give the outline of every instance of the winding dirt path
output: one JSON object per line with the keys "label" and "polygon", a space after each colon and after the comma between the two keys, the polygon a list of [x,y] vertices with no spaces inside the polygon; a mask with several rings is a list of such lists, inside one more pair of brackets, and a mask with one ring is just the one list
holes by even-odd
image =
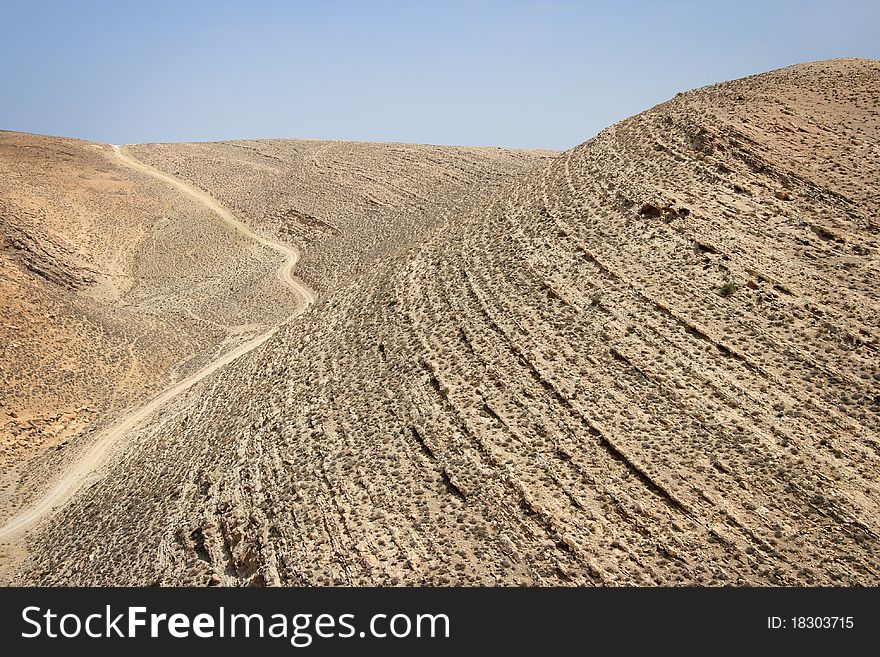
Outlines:
{"label": "winding dirt path", "polygon": [[281,324],[274,326],[233,350],[220,356],[192,375],[170,386],[141,406],[132,410],[102,432],[88,449],[60,475],[44,495],[30,504],[0,527],[0,540],[7,542],[18,538],[40,520],[48,517],[71,498],[83,486],[99,478],[99,471],[114,447],[155,412],[174,398],[216,371],[266,342],[283,323],[301,314],[316,299],[311,290],[294,276],[293,271],[299,259],[299,252],[292,246],[270,240],[253,232],[206,192],[134,158],[125,147],[113,145],[115,154],[122,163],[133,169],[169,184],[181,192],[194,198],[210,209],[223,221],[244,237],[255,241],[284,255],[285,259],[277,273],[280,280],[296,292],[303,299],[296,311]]}

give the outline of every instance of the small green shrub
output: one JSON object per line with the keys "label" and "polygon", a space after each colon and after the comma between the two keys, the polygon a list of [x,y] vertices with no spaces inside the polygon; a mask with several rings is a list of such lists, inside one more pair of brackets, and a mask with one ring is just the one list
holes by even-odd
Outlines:
{"label": "small green shrub", "polygon": [[732,280],[725,283],[719,290],[719,294],[724,297],[729,297],[734,294],[738,290],[738,285]]}

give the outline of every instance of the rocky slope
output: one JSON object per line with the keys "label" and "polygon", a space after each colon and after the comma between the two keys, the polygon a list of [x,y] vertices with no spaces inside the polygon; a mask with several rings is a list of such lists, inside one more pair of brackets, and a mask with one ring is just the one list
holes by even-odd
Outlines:
{"label": "rocky slope", "polygon": [[[301,187],[320,202],[290,208],[292,192],[279,201],[271,183],[252,180],[238,189],[233,179],[224,180],[228,190],[241,189],[244,199],[272,212],[268,220],[236,210],[258,234],[246,234],[205,205],[198,197],[140,168],[140,162],[99,143],[3,132],[0,144],[0,264],[2,268],[0,314],[0,461],[5,466],[0,486],[1,518],[7,517],[29,499],[38,497],[54,476],[87,451],[103,430],[143,403],[287,319],[300,300],[278,276],[283,257],[259,239],[308,247],[313,259],[325,250],[344,253],[348,263],[364,265],[377,247],[377,234],[392,236],[397,247],[403,244],[407,225],[420,221],[424,232],[466,189],[491,188],[498,181],[545,157],[541,154],[484,149],[305,142],[303,153],[342,151],[349,159],[334,161],[333,168],[316,169]],[[183,167],[199,153],[228,150],[252,153],[275,142],[255,142],[255,146],[229,143],[155,147],[156,159],[166,152],[181,157]],[[336,224],[331,231],[312,215],[322,204],[333,204]],[[266,171],[258,162],[252,170],[236,160],[228,173],[243,178]],[[341,259],[323,278],[339,277],[344,270]],[[296,143],[284,167],[298,167]],[[153,153],[153,149],[132,146],[124,152]],[[376,190],[401,189],[394,198]],[[347,186],[335,182],[343,175],[352,179]]]}
{"label": "rocky slope", "polygon": [[[201,206],[123,165],[109,146],[76,140],[0,132],[0,392],[0,461],[9,475],[9,468],[94,429],[143,396],[192,370],[215,352],[284,317],[284,310],[295,302],[273,278],[280,258],[273,252],[240,239]],[[275,309],[260,302],[260,293],[278,299]]]}
{"label": "rocky slope", "polygon": [[[85,491],[48,524],[32,545],[35,558],[20,580],[46,584],[206,584],[879,585],[880,519],[880,304],[877,243],[880,184],[880,62],[844,60],[808,64],[684,93],[535,168],[496,192],[458,205],[441,230],[422,230],[403,251],[388,250],[326,291],[320,303],[261,347],[178,400],[132,443],[101,483]],[[209,181],[216,164],[194,162],[187,175]]]}
{"label": "rocky slope", "polygon": [[402,252],[431,233],[450,216],[462,216],[473,198],[491,194],[503,181],[547,159],[553,153],[490,148],[301,140],[259,140],[186,144],[148,144],[129,147],[140,159],[205,189],[249,224],[299,244],[302,255],[297,274],[320,294],[342,286],[361,273],[367,272],[391,254]]}

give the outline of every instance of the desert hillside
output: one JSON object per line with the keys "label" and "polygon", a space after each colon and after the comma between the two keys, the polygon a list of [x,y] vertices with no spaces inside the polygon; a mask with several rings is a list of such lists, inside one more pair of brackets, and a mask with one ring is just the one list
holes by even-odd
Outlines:
{"label": "desert hillside", "polygon": [[[0,133],[0,386],[0,464],[6,469],[100,426],[124,408],[195,369],[217,352],[286,317],[297,301],[274,278],[281,259],[273,252],[238,236],[201,205],[125,165],[110,146],[74,140],[6,132]],[[266,295],[278,300],[275,307],[262,302]]]}
{"label": "desert hillside", "polygon": [[549,158],[550,151],[520,151],[507,149],[306,140],[261,140],[186,144],[148,144],[129,147],[141,159],[208,191],[251,225],[298,244],[303,255],[296,272],[319,294],[339,287],[427,237],[450,216],[462,216],[474,197],[489,195],[499,184]]}
{"label": "desert hillside", "polygon": [[[446,171],[456,191],[434,206],[419,198],[448,177],[442,172],[419,186],[416,166],[404,163],[380,184],[371,168],[337,173],[361,145],[286,142],[137,148],[137,156],[206,190],[260,228],[288,232],[302,250],[302,277],[321,294],[309,312],[287,324],[259,347],[176,398],[141,431],[95,485],[83,490],[30,537],[31,558],[14,581],[39,584],[416,585],[880,585],[880,310],[877,200],[880,195],[880,61],[839,60],[807,64],[691,91],[605,130],[595,138],[553,158],[536,155],[531,168],[516,176],[478,176],[511,156],[502,152]],[[347,208],[366,199],[400,210],[387,229]]]}
{"label": "desert hillside", "polygon": [[[426,236],[473,191],[492,190],[502,181],[547,158],[549,154],[492,149],[313,142],[261,142],[118,147],[75,140],[5,132],[0,135],[0,263],[2,267],[0,313],[0,445],[2,518],[12,518],[23,507],[41,519],[51,509],[34,507],[56,492],[61,478],[71,494],[99,471],[104,459],[144,419],[160,413],[166,401],[261,342],[315,296],[297,281],[301,247],[309,250],[309,268],[327,289],[341,285],[379,255],[406,248],[407,240]],[[236,214],[202,191],[206,181],[184,175],[184,171],[202,172],[203,155],[217,152],[223,167],[210,175],[222,180],[227,193],[216,193]],[[0,554],[0,572],[11,569],[9,555]],[[333,167],[319,166],[318,154],[332,159]],[[149,160],[161,163],[173,174],[150,167]],[[279,196],[277,186],[286,185],[289,191]]]}

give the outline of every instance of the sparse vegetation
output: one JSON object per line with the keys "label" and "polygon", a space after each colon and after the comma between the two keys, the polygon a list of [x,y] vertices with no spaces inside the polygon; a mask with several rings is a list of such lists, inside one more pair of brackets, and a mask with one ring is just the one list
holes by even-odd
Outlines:
{"label": "sparse vegetation", "polygon": [[729,297],[733,295],[738,289],[738,285],[731,279],[719,288],[719,294],[724,297]]}
{"label": "sparse vegetation", "polygon": [[[34,531],[28,547],[38,567],[21,571],[22,583],[54,584],[403,585],[879,585],[876,504],[880,491],[871,458],[879,431],[876,353],[853,345],[852,335],[867,345],[880,303],[871,258],[851,255],[874,244],[867,229],[880,196],[880,128],[873,116],[880,87],[880,63],[837,59],[695,90],[628,120],[560,156],[439,147],[272,141],[139,147],[138,153],[240,209],[242,221],[300,245],[303,276],[324,294],[313,310],[281,327],[260,347],[164,407],[90,486],[83,488],[57,516]],[[274,304],[280,289],[236,260],[219,278],[255,292],[264,307]],[[768,193],[784,177],[793,189],[785,208]],[[661,219],[634,214],[644,199],[654,199]],[[820,129],[791,133],[786,112]],[[829,225],[840,241],[810,234],[809,225]],[[712,168],[723,159],[732,165],[722,181]],[[853,220],[837,220],[843,197]],[[732,184],[755,192],[747,197],[733,195]],[[793,274],[810,284],[784,287]],[[853,138],[869,148],[840,149]],[[692,214],[670,211],[685,202]],[[209,303],[188,310],[210,314]]]}

